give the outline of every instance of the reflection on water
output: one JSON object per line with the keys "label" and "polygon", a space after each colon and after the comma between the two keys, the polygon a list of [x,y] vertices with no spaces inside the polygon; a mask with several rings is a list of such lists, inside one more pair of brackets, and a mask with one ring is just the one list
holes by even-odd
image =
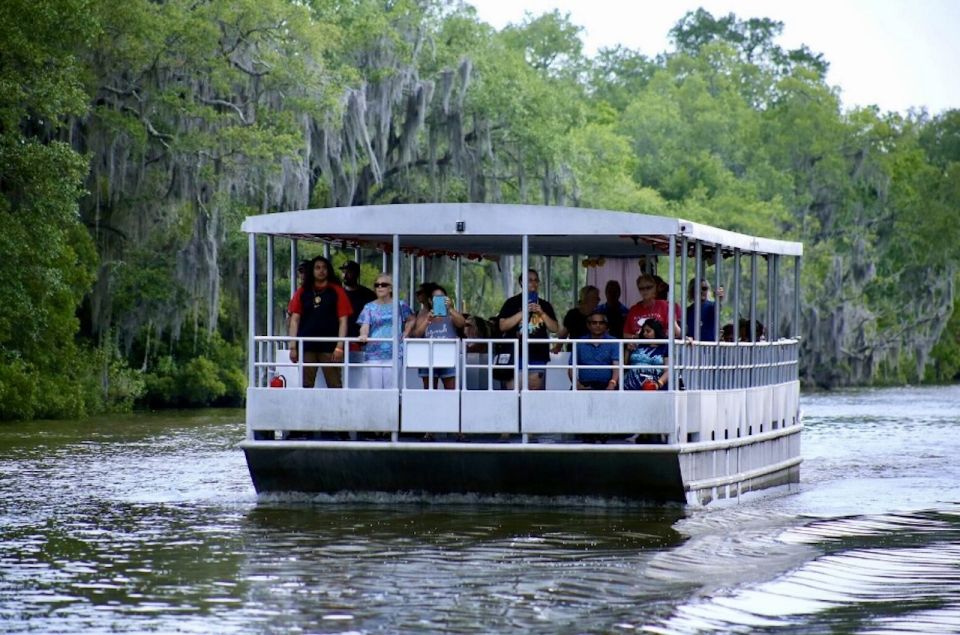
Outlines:
{"label": "reflection on water", "polygon": [[723,508],[687,509],[587,500],[287,496],[255,497],[237,442],[244,432],[238,410],[0,426],[0,631],[7,632],[503,632],[960,632],[960,506],[957,501],[960,388],[875,391],[805,398],[804,462],[800,492]]}

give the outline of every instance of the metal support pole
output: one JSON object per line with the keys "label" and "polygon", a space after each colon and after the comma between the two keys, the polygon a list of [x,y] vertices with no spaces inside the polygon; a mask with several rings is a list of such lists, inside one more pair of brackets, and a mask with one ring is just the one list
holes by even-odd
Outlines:
{"label": "metal support pole", "polygon": [[696,385],[691,388],[698,389],[703,388],[703,382],[704,373],[702,369],[704,353],[704,348],[700,343],[702,339],[702,314],[701,285],[704,279],[703,255],[702,242],[698,239],[695,244],[694,264],[695,268],[694,277],[694,297],[692,298],[693,310],[695,350],[693,362],[697,369],[695,374]]}
{"label": "metal support pole", "polygon": [[[676,366],[675,355],[676,348],[675,343],[675,326],[674,310],[676,294],[675,284],[676,266],[676,240],[671,235],[669,245],[669,256],[668,279],[675,283],[669,286],[668,295],[668,318],[666,327],[669,333],[668,344],[668,361],[669,383],[671,391],[677,390],[679,386],[679,379],[676,375],[675,370]],[[680,439],[675,439],[675,442],[680,442]]]}
{"label": "metal support pole", "polygon": [[[521,241],[521,295],[522,317],[519,327],[521,335],[521,350],[522,364],[518,371],[523,379],[523,383],[516,384],[526,389],[528,376],[527,369],[529,362],[529,339],[526,325],[529,324],[529,311],[528,302],[524,301],[528,298],[529,242],[528,234],[523,234]],[[518,383],[521,379],[517,378]]]}
{"label": "metal support pole", "polygon": [[297,256],[298,248],[298,243],[296,239],[292,239],[290,245],[290,297],[292,298],[296,291],[297,287],[297,272],[298,260]]}
{"label": "metal support pole", "polygon": [[545,258],[544,277],[545,275],[545,296],[548,301],[552,301],[552,257],[548,255]]}
{"label": "metal support pole", "polygon": [[[274,245],[275,239],[273,235],[267,236],[267,254],[266,273],[267,295],[267,318],[266,331],[267,335],[272,336],[277,335],[274,331]],[[274,344],[268,345],[269,357],[269,361],[273,361],[273,357],[272,353]]]}
{"label": "metal support pole", "polygon": [[[679,295],[682,298],[686,297],[686,283],[688,264],[688,255],[689,251],[688,240],[687,236],[681,236],[680,272]],[[686,369],[688,358],[689,349],[682,344],[688,335],[689,326],[687,320],[686,301],[681,306],[681,315],[680,319],[681,333],[681,346],[679,350],[678,361],[680,367]],[[678,286],[675,278],[671,277],[670,292]],[[687,373],[686,381],[690,381],[693,379],[690,373]],[[671,304],[669,309],[673,310],[673,304]],[[674,298],[678,295],[675,291]]]}
{"label": "metal support pole", "polygon": [[714,331],[718,344],[714,349],[714,359],[713,382],[710,388],[717,389],[721,387],[721,380],[723,372],[719,367],[721,358],[721,347],[718,345],[722,338],[721,328],[722,324],[721,313],[721,304],[720,299],[716,297],[717,290],[722,286],[722,246],[716,242],[714,255],[715,267],[715,284],[714,288],[715,298],[715,304]]}
{"label": "metal support pole", "polygon": [[768,326],[768,330],[770,330],[770,336],[767,338],[772,341],[776,341],[780,339],[780,295],[779,291],[780,287],[780,278],[781,274],[780,267],[781,258],[779,254],[773,255],[773,285],[774,291],[773,296],[773,310],[772,325]]}
{"label": "metal support pole", "polygon": [[[399,348],[401,341],[402,325],[399,324],[399,297],[398,286],[400,271],[400,237],[397,233],[393,237],[392,267],[395,293],[393,294],[392,307],[392,318],[394,327],[392,337],[393,341],[392,352],[392,363],[395,385],[399,393],[402,393],[405,378],[401,376]],[[398,442],[398,430],[393,430],[391,434],[391,442]],[[384,261],[387,255],[384,253]]]}
{"label": "metal support pole", "polygon": [[[680,296],[686,298],[688,259],[688,238],[685,236],[681,236],[681,271]],[[688,336],[688,326],[686,317],[687,311],[685,310],[686,302],[682,305],[681,318],[681,337],[684,338]],[[675,286],[677,282],[673,279],[670,286]]]}
{"label": "metal support pole", "polygon": [[796,256],[794,262],[794,323],[791,335],[794,339],[798,339],[801,335],[801,304],[800,300],[801,286],[801,256]]}
{"label": "metal support pole", "polygon": [[579,254],[571,254],[572,262],[572,307],[577,305],[579,294]]}
{"label": "metal support pole", "polygon": [[329,260],[331,255],[331,250],[330,245],[328,242],[324,242],[323,245],[323,254],[326,259]]}
{"label": "metal support pole", "polygon": [[409,267],[409,289],[408,302],[415,314],[418,313],[421,307],[416,301],[415,294],[415,285],[416,255],[410,254],[408,259]]}
{"label": "metal support pole", "polygon": [[755,252],[751,252],[751,289],[750,312],[750,330],[751,346],[749,356],[749,370],[748,374],[750,387],[756,385],[757,376],[755,372],[757,343],[758,339],[757,326],[757,305],[758,283],[758,254]]}
{"label": "metal support pole", "polygon": [[463,299],[462,276],[462,258],[458,255],[455,262],[456,281],[455,282],[456,289],[455,290],[457,301],[457,311],[463,313]]}
{"label": "metal support pole", "polygon": [[739,342],[740,306],[740,251],[738,248],[734,250],[734,273],[733,271],[734,283],[733,312],[733,341],[735,345],[734,350],[735,361],[733,373],[734,382],[730,387],[738,388],[741,387],[740,380],[739,360],[740,350]]}
{"label": "metal support pole", "polygon": [[773,320],[776,294],[775,273],[775,268],[774,264],[776,256],[773,254],[767,254],[766,258],[767,278],[766,300],[767,301],[765,314],[766,330],[767,341],[775,341]]}
{"label": "metal support pole", "polygon": [[248,347],[248,387],[256,387],[255,365],[256,308],[255,306],[256,288],[256,249],[255,234],[251,233],[248,237]]}
{"label": "metal support pole", "polygon": [[[393,271],[390,272],[395,282],[395,289],[398,295],[399,293],[399,285],[400,281],[398,268],[394,268]],[[388,256],[385,250],[382,253],[382,262],[381,271],[386,272],[388,271]]]}

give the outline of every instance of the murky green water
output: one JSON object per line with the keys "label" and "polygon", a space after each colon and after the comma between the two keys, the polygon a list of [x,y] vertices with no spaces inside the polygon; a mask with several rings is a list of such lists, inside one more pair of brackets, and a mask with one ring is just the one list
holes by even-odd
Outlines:
{"label": "murky green water", "polygon": [[722,508],[645,507],[598,500],[572,500],[560,505],[521,499],[504,500],[293,497],[256,498],[237,444],[243,434],[241,411],[136,416],[92,421],[0,425],[0,632],[182,632],[293,633],[449,632],[466,633],[757,632],[930,633],[960,630],[960,387],[874,391],[806,397],[802,484],[798,492]]}

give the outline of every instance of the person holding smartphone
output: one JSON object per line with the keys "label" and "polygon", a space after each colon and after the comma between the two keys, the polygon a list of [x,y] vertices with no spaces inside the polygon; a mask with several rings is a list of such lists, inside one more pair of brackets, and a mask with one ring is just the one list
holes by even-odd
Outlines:
{"label": "person holding smartphone", "polygon": [[[423,287],[429,301],[425,303],[418,316],[412,332],[413,337],[423,337],[433,339],[454,339],[458,337],[457,330],[463,328],[466,321],[463,315],[456,310],[444,287],[435,283],[426,283]],[[455,388],[456,368],[433,368],[433,375],[438,384],[442,381],[444,389],[451,390]],[[420,368],[418,373],[423,382],[424,388],[429,388],[429,368]]]}
{"label": "person holding smartphone", "polygon": [[[526,293],[520,293],[506,300],[498,315],[498,326],[505,337],[520,339],[520,328],[523,317],[523,301],[527,302],[529,321],[526,327],[530,339],[546,339],[550,332],[556,333],[559,328],[554,309],[548,301],[539,298],[539,273],[534,269],[529,269],[527,273]],[[529,349],[528,378],[527,389],[532,390],[542,390],[545,386],[545,367],[549,361],[549,344],[530,344]],[[507,382],[507,388],[512,389],[515,383],[512,376]],[[523,284],[523,274],[518,279],[518,283]]]}

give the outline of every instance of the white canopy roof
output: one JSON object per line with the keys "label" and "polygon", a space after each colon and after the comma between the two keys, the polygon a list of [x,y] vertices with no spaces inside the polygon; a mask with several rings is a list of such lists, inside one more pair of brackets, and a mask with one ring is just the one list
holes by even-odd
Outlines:
{"label": "white canopy roof", "polygon": [[685,236],[691,240],[701,240],[709,247],[720,245],[725,251],[738,248],[743,251],[798,256],[802,254],[802,243],[753,237],[675,218],[631,213],[568,207],[467,203],[434,203],[325,208],[269,214],[248,217],[241,228],[248,233],[278,236],[303,240],[326,240],[364,247],[376,247],[392,245],[393,234],[400,235],[403,249],[466,254],[513,254],[521,252],[521,236],[528,235],[531,253],[547,255],[581,254],[619,256],[666,252],[669,236]]}

